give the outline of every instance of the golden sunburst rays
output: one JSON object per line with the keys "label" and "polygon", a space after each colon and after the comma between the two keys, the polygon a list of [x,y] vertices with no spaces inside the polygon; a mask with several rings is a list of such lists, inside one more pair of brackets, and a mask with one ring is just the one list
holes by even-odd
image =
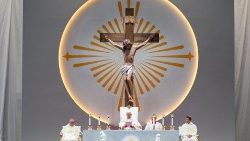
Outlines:
{"label": "golden sunburst rays", "polygon": [[136,1],[135,12],[135,17],[138,17],[141,3],[139,2],[141,1]]}
{"label": "golden sunburst rays", "polygon": [[151,57],[155,57],[162,58],[160,57],[165,58],[187,58],[190,62],[194,56],[190,53],[192,52],[187,53],[189,54],[174,55],[161,55],[153,56]]}
{"label": "golden sunburst rays", "polygon": [[100,42],[100,33],[124,33],[125,29],[123,22],[123,18],[125,13],[124,8],[135,8],[135,15],[137,19],[137,22],[134,29],[134,33],[160,33],[160,39],[159,43],[150,43],[145,46],[139,50],[136,55],[140,54],[144,59],[135,63],[135,73],[133,81],[134,85],[133,93],[135,100],[136,105],[140,108],[139,95],[144,96],[142,95],[149,94],[161,82],[162,78],[167,76],[168,68],[174,68],[179,69],[184,68],[187,63],[192,60],[194,56],[191,51],[183,54],[182,53],[186,50],[184,45],[169,46],[166,39],[166,35],[162,35],[160,29],[152,22],[143,18],[144,17],[138,18],[140,13],[141,3],[140,1],[126,0],[122,1],[118,0],[117,6],[118,12],[118,16],[108,21],[100,26],[100,27],[93,36],[93,38],[90,42],[88,47],[79,45],[74,45],[72,52],[78,52],[77,54],[73,54],[67,51],[64,56],[65,60],[69,61],[73,59],[73,68],[80,68],[85,67],[89,68],[93,76],[103,89],[105,89],[109,94],[113,93],[114,96],[118,96],[117,110],[124,105],[125,89],[125,84],[120,73],[120,69],[123,63],[123,57],[121,51],[114,47],[108,43],[104,42]]}
{"label": "golden sunburst rays", "polygon": [[[118,9],[120,18],[120,22],[123,23],[123,18],[124,16],[122,2],[120,1],[118,1]],[[123,32],[125,29],[124,24],[122,24]]]}

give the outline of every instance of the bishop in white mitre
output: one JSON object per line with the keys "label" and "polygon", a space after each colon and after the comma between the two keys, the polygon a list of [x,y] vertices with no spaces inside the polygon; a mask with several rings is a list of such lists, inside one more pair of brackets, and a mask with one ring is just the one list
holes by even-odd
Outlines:
{"label": "bishop in white mitre", "polygon": [[130,118],[132,117],[132,113],[131,112],[127,112],[126,115],[126,119],[122,121],[120,121],[119,126],[122,130],[141,130],[142,128],[141,124],[138,122],[138,120]]}
{"label": "bishop in white mitre", "polygon": [[193,123],[192,122],[192,117],[190,116],[186,116],[186,120],[184,124],[180,127],[179,128],[179,134],[182,141],[197,141],[197,128],[195,124]]}
{"label": "bishop in white mitre", "polygon": [[147,124],[144,130],[163,130],[163,128],[162,124],[156,121],[157,118],[154,114],[151,119]]}
{"label": "bishop in white mitre", "polygon": [[61,140],[59,141],[81,141],[81,136],[82,136],[81,132],[81,128],[80,126],[76,126],[75,123],[75,119],[71,118],[70,118],[68,123],[65,127],[64,125],[60,133]]}

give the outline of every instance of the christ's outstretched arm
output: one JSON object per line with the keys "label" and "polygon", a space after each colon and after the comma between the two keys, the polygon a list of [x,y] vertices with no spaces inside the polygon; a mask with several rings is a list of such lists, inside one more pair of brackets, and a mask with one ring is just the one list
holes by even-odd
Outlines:
{"label": "christ's outstretched arm", "polygon": [[150,36],[147,40],[142,43],[135,46],[136,50],[137,50],[145,46],[154,36]]}
{"label": "christ's outstretched arm", "polygon": [[120,45],[114,42],[110,39],[106,37],[105,37],[111,45],[121,50],[123,50],[123,46]]}

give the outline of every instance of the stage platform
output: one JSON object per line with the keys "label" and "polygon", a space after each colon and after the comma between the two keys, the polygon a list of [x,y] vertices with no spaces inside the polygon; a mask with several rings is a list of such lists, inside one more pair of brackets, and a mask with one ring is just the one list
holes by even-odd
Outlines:
{"label": "stage platform", "polygon": [[84,130],[83,133],[83,141],[179,141],[179,132],[176,130],[157,131],[133,131],[115,130],[105,130],[101,131],[95,130]]}

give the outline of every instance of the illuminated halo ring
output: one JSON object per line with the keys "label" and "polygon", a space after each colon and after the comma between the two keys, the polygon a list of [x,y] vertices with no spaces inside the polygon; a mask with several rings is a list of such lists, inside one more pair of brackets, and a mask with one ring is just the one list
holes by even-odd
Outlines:
{"label": "illuminated halo ring", "polygon": [[193,31],[188,21],[178,8],[168,1],[160,0],[153,1],[149,0],[140,1],[134,0],[124,0],[120,1],[108,0],[90,0],[77,10],[68,23],[63,33],[59,50],[59,66],[62,79],[65,86],[70,96],[79,107],[87,113],[91,114],[96,118],[98,113],[104,116],[101,120],[106,122],[104,115],[111,115],[113,125],[117,125],[119,118],[119,113],[117,109],[122,99],[123,91],[122,82],[120,79],[119,69],[123,61],[121,52],[113,48],[108,44],[99,42],[99,32],[106,32],[115,33],[117,32],[124,33],[124,28],[121,20],[124,13],[123,9],[129,7],[135,8],[138,21],[135,28],[135,32],[141,33],[148,32],[152,33],[159,32],[161,41],[156,44],[150,44],[137,52],[135,60],[136,72],[136,78],[135,85],[137,94],[141,109],[139,115],[141,123],[145,124],[153,113],[157,114],[159,119],[163,115],[167,115],[175,110],[184,100],[188,94],[194,82],[197,73],[198,65],[198,49],[196,39]]}

